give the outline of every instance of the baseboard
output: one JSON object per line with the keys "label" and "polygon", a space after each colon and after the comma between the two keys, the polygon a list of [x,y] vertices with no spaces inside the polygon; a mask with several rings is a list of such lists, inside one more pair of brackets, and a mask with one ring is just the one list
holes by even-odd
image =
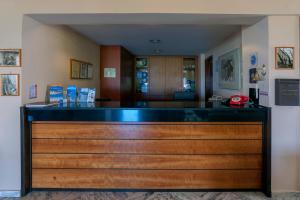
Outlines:
{"label": "baseboard", "polygon": [[296,190],[272,190],[272,193],[300,193],[300,191]]}
{"label": "baseboard", "polygon": [[8,191],[4,190],[0,190],[0,197],[21,197],[21,192],[19,191],[10,191],[6,190]]}

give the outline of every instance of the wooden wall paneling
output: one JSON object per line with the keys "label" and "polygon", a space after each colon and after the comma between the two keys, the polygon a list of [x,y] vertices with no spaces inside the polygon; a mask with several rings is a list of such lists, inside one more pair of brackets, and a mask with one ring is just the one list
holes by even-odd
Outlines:
{"label": "wooden wall paneling", "polygon": [[205,189],[209,188],[220,189],[257,189],[261,188],[261,170],[134,170],[88,169],[32,169],[32,188],[85,188],[120,189],[183,189]]}
{"label": "wooden wall paneling", "polygon": [[172,99],[175,91],[179,91],[183,86],[183,57],[179,56],[166,56],[165,59],[165,68],[166,66],[165,73],[165,94],[167,97]]}
{"label": "wooden wall paneling", "polygon": [[133,55],[126,49],[122,47],[121,50],[121,75],[120,84],[121,92],[121,100],[128,101],[130,101],[134,99],[133,97],[134,95],[134,68],[135,64],[134,59],[134,55]]}
{"label": "wooden wall paneling", "polygon": [[165,61],[164,57],[160,56],[151,56],[149,57],[150,65],[150,69],[149,67],[150,74],[149,72],[150,77],[149,81],[150,85],[149,91],[151,98],[164,98],[165,92]]}
{"label": "wooden wall paneling", "polygon": [[[121,78],[120,74],[121,68],[121,47],[119,46],[100,46],[100,96],[101,98],[105,98],[113,100],[120,100],[121,96],[120,95],[120,89],[121,91],[120,84]],[[109,68],[116,68],[116,77],[114,78],[104,78],[104,68]]]}

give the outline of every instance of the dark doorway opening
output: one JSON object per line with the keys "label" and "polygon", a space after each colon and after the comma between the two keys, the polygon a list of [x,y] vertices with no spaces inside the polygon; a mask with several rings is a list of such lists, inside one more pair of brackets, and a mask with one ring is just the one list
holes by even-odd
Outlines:
{"label": "dark doorway opening", "polygon": [[208,57],[205,61],[205,101],[208,101],[209,98],[212,97],[213,93],[213,57],[212,56]]}

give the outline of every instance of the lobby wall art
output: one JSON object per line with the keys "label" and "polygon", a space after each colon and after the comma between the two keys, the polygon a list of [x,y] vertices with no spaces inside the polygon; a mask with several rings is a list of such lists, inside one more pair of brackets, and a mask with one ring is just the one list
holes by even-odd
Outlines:
{"label": "lobby wall art", "polygon": [[21,65],[21,49],[0,49],[0,67],[20,67]]}
{"label": "lobby wall art", "polygon": [[239,90],[241,87],[241,66],[240,49],[235,49],[231,51],[227,53],[226,53],[219,57],[219,87],[223,89]]}
{"label": "lobby wall art", "polygon": [[294,47],[275,47],[275,68],[278,69],[294,69]]}
{"label": "lobby wall art", "polygon": [[20,95],[19,88],[20,87],[19,74],[0,74],[0,96],[18,96]]}

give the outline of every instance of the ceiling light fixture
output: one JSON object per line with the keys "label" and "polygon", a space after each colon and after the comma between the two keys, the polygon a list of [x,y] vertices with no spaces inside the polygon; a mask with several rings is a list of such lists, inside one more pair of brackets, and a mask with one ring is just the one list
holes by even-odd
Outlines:
{"label": "ceiling light fixture", "polygon": [[157,39],[152,39],[148,41],[153,44],[157,44],[161,43],[161,40]]}
{"label": "ceiling light fixture", "polygon": [[163,51],[160,49],[156,49],[155,48],[154,53],[159,54]]}

